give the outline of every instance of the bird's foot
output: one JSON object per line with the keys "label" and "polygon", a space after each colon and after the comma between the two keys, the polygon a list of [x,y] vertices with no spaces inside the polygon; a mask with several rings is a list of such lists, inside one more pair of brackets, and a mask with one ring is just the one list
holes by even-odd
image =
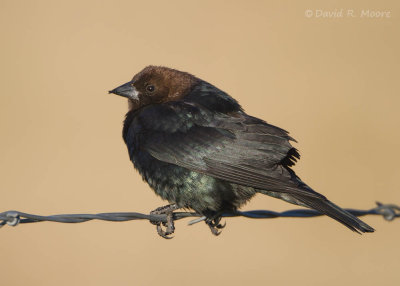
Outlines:
{"label": "bird's foot", "polygon": [[[173,215],[173,211],[179,209],[179,207],[175,204],[171,204],[169,205],[163,206],[156,209],[150,212],[151,215],[160,215],[165,214],[166,216],[166,222],[153,221],[149,221],[153,224],[156,225],[157,233],[162,237],[166,239],[170,239],[174,237],[169,235],[173,234],[175,229]],[[164,231],[163,227],[164,225],[165,229]]]}
{"label": "bird's foot", "polygon": [[214,218],[206,219],[206,223],[209,227],[211,231],[212,234],[216,236],[220,235],[220,234],[222,230],[226,225],[226,222],[223,223],[225,224],[221,224],[221,217],[218,217]]}

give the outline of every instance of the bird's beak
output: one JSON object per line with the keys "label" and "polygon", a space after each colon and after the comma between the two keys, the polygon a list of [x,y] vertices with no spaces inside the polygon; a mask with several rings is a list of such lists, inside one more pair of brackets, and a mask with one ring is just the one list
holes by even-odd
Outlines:
{"label": "bird's beak", "polygon": [[114,89],[109,91],[109,93],[117,94],[118,95],[128,98],[132,100],[137,100],[139,99],[138,94],[139,94],[135,87],[133,85],[132,87],[132,82],[128,82]]}

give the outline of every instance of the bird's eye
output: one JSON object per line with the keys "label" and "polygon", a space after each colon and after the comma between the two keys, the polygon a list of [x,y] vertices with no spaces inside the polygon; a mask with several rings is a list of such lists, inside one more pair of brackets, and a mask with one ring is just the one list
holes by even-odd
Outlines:
{"label": "bird's eye", "polygon": [[147,91],[152,92],[156,89],[155,88],[153,85],[148,85],[146,88]]}

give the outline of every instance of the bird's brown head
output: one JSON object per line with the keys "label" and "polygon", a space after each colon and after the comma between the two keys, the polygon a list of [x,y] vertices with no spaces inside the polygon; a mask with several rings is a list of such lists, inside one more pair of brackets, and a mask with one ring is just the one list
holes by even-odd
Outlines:
{"label": "bird's brown head", "polygon": [[134,76],[132,80],[108,92],[128,98],[130,109],[135,110],[145,105],[162,103],[164,102],[178,100],[185,96],[199,80],[191,74],[165,67],[153,66],[148,66]]}

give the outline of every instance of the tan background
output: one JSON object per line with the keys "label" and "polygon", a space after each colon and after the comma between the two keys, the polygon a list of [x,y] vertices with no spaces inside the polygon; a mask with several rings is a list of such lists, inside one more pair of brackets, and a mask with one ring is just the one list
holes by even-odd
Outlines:
{"label": "tan background", "polygon": [[[289,130],[299,143],[302,159],[295,169],[305,181],[343,207],[371,208],[376,200],[400,204],[399,61],[399,1],[328,1],[290,1],[83,1],[8,1],[0,0],[1,61],[0,70],[0,174],[0,211],[14,209],[36,214],[89,213],[112,211],[136,211],[146,213],[163,204],[133,170],[121,137],[122,120],[127,108],[125,100],[113,95],[107,95],[107,91],[126,81],[147,64],[165,65],[190,72],[218,86],[239,100],[247,112]],[[365,221],[378,229],[375,234],[358,236],[327,217],[310,219],[281,219],[269,220],[229,219],[221,237],[213,237],[203,223],[188,227],[185,220],[177,223],[176,237],[169,242],[158,237],[153,226],[144,221],[119,223],[93,222],[73,225],[42,223],[0,229],[0,285],[198,285],[400,285],[400,220],[389,223],[378,217],[366,217]],[[306,9],[328,11],[353,9],[358,16],[362,9],[391,11],[391,18],[306,18]],[[296,207],[271,198],[258,196],[245,209],[285,210]]]}

